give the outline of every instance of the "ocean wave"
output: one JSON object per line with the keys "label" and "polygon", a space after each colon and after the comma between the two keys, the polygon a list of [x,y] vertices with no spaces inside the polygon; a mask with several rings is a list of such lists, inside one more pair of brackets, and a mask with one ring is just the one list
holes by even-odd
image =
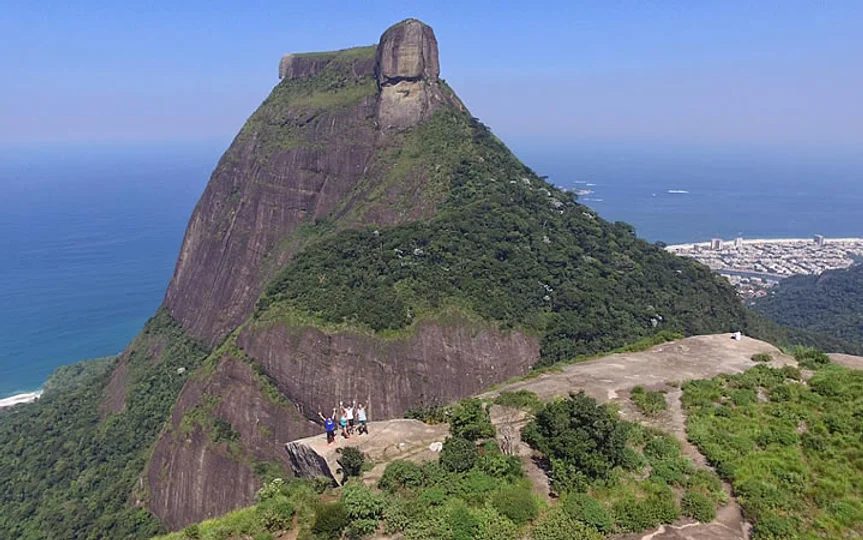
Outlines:
{"label": "ocean wave", "polygon": [[41,396],[42,392],[40,389],[40,391],[17,394],[6,398],[0,399],[0,408],[13,406],[18,404],[29,403],[37,400]]}

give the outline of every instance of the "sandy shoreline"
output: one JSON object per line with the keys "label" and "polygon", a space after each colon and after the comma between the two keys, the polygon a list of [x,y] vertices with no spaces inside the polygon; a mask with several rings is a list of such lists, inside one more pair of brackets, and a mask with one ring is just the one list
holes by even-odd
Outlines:
{"label": "sandy shoreline", "polygon": [[6,398],[0,399],[0,408],[13,406],[18,404],[29,403],[37,400],[41,396],[42,392],[40,389],[40,391],[18,394]]}

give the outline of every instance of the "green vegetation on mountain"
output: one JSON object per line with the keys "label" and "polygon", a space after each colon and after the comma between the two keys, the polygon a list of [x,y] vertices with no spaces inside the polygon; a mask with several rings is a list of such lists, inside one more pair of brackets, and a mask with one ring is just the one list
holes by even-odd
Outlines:
{"label": "green vegetation on mountain", "polygon": [[842,340],[863,344],[863,265],[857,265],[847,269],[826,271],[819,276],[797,276],[786,278],[766,296],[757,300],[753,307],[780,324],[826,334]]}
{"label": "green vegetation on mountain", "polygon": [[[25,540],[73,538],[86,539],[109,538],[140,538],[159,533],[163,528],[150,513],[129,503],[130,495],[146,498],[146,490],[136,489],[150,449],[160,431],[187,376],[177,373],[182,366],[190,373],[203,359],[207,351],[184,334],[165,311],[161,309],[146,325],[125,359],[128,366],[128,383],[124,411],[100,419],[100,408],[115,361],[97,360],[58,369],[47,384],[43,398],[31,405],[0,411],[0,538]],[[161,360],[155,364],[149,358],[149,348],[156,344],[162,347]]]}
{"label": "green vegetation on mountain", "polygon": [[[821,366],[810,380],[804,382],[797,368],[774,369],[762,364],[742,374],[686,383],[682,400],[688,413],[687,431],[690,437],[721,475],[730,481],[747,518],[754,523],[755,540],[782,538],[816,539],[821,538],[855,538],[863,534],[863,400],[863,372],[832,365]],[[697,500],[686,503],[696,511]]]}
{"label": "green vegetation on mountain", "polygon": [[507,328],[516,328],[542,335],[542,357],[545,364],[615,348],[665,329],[690,334],[737,330],[744,324],[744,310],[730,285],[698,263],[672,255],[636,237],[631,225],[606,222],[565,192],[546,183],[517,160],[485,126],[460,111],[444,109],[416,129],[412,154],[398,157],[410,168],[418,163],[431,168],[448,195],[433,218],[396,227],[341,231],[315,242],[298,255],[267,288],[254,315],[259,319],[277,318],[283,313],[301,313],[327,324],[349,324],[376,332],[405,329],[421,315],[455,304]]}

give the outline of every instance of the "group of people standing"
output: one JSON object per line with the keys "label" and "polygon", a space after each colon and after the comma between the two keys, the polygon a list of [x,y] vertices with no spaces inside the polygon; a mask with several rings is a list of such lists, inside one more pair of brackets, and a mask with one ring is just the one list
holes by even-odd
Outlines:
{"label": "group of people standing", "polygon": [[361,403],[358,406],[355,400],[346,406],[340,400],[338,408],[334,408],[330,416],[324,416],[319,410],[318,414],[322,421],[327,435],[327,441],[331,446],[335,441],[336,419],[338,413],[338,423],[341,429],[341,434],[345,439],[349,439],[355,432],[358,434],[368,434],[367,417],[365,406]]}

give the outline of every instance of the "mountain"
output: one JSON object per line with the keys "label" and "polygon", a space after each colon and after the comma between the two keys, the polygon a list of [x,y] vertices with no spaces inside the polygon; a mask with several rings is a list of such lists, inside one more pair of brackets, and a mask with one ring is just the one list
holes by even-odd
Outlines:
{"label": "mountain", "polygon": [[437,44],[432,28],[412,18],[387,29],[377,46],[283,57],[279,67],[280,82],[245,124],[219,162],[191,218],[163,306],[109,369],[83,369],[74,384],[58,385],[36,405],[0,412],[0,538],[141,538],[163,528],[176,529],[250,503],[264,479],[288,474],[283,443],[318,432],[316,413],[353,398],[368,402],[374,420],[401,416],[411,407],[451,402],[538,367],[606,351],[665,332],[696,334],[741,330],[762,336],[776,329],[746,310],[729,284],[695,261],[680,258],[637,238],[631,225],[607,222],[567,192],[548,183],[519,161],[493,133],[470,113],[440,75]]}
{"label": "mountain", "polygon": [[766,296],[756,301],[752,307],[780,324],[822,333],[840,339],[859,344],[863,343],[863,266],[859,264],[846,269],[830,270],[814,276],[796,276],[785,279]]}

